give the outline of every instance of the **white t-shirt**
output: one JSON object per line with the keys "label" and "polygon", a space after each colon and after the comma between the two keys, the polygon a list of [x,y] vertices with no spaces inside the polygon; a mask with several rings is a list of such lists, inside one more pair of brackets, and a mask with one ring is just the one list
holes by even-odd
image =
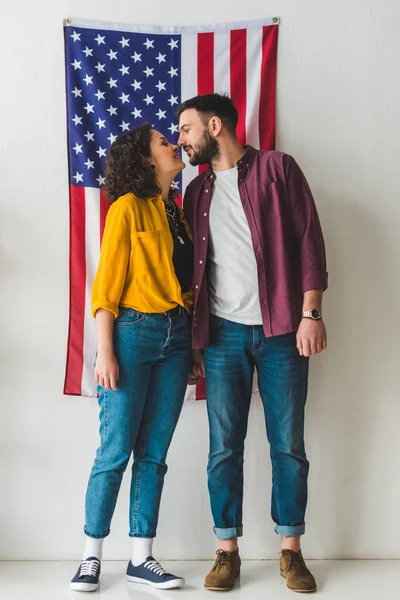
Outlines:
{"label": "white t-shirt", "polygon": [[238,187],[238,171],[235,167],[227,170],[215,172],[215,178],[209,215],[208,278],[209,300],[211,314],[236,322],[248,325],[262,325],[262,318],[260,304],[256,261],[249,227],[240,198]]}

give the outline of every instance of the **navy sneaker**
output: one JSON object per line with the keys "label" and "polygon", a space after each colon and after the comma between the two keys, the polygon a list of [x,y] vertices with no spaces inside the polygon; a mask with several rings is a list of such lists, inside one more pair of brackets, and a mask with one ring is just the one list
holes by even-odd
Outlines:
{"label": "navy sneaker", "polygon": [[99,585],[100,567],[100,561],[94,557],[90,557],[82,561],[76,574],[70,584],[71,589],[78,591],[84,591],[88,592],[97,590]]}
{"label": "navy sneaker", "polygon": [[129,582],[146,584],[159,589],[169,589],[183,587],[185,583],[184,579],[166,572],[158,562],[150,555],[143,564],[135,567],[130,560],[127,570],[127,579]]}

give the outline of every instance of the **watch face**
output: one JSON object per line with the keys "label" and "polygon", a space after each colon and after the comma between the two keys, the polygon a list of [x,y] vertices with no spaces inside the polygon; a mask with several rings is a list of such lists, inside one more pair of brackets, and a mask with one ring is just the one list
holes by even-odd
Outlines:
{"label": "watch face", "polygon": [[320,318],[321,315],[319,310],[315,309],[314,308],[311,312],[313,318],[316,319]]}

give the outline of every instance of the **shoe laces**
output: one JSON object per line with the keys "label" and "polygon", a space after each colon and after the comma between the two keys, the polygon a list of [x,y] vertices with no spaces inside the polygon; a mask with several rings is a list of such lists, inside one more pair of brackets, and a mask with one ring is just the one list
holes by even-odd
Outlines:
{"label": "shoe laces", "polygon": [[100,565],[100,561],[96,559],[94,560],[83,560],[81,563],[80,568],[80,572],[79,577],[89,576],[94,577],[96,576],[97,572],[98,569]]}
{"label": "shoe laces", "polygon": [[308,570],[303,559],[301,551],[297,552],[289,549],[286,549],[282,551],[288,553],[290,557],[289,562],[288,570],[291,570],[293,566],[297,563],[299,563],[304,569]]}
{"label": "shoe laces", "polygon": [[154,559],[147,561],[144,563],[144,567],[155,573],[156,575],[161,576],[165,574],[166,574],[166,572],[160,564],[159,562]]}
{"label": "shoe laces", "polygon": [[230,569],[230,553],[227,552],[223,550],[220,549],[216,551],[217,558],[217,562],[216,567],[221,568],[219,567],[226,566]]}

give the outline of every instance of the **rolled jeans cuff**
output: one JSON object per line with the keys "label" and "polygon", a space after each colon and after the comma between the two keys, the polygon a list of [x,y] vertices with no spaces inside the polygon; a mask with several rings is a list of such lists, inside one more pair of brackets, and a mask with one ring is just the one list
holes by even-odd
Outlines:
{"label": "rolled jeans cuff", "polygon": [[229,540],[237,537],[241,537],[243,534],[243,528],[244,527],[240,526],[238,527],[224,528],[220,528],[214,527],[214,532],[216,536],[219,540]]}
{"label": "rolled jeans cuff", "polygon": [[298,537],[304,534],[305,532],[305,524],[301,525],[295,526],[287,526],[277,525],[275,528],[275,532],[280,535],[286,537]]}

